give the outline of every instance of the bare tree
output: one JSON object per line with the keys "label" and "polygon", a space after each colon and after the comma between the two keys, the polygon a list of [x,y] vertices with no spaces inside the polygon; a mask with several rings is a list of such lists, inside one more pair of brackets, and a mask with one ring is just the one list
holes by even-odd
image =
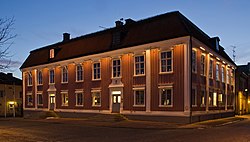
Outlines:
{"label": "bare tree", "polygon": [[12,34],[13,27],[14,23],[14,19],[13,17],[11,18],[0,18],[0,70],[8,69],[11,62],[11,56],[9,52],[9,49],[10,47],[13,43],[13,39],[17,36],[16,34]]}

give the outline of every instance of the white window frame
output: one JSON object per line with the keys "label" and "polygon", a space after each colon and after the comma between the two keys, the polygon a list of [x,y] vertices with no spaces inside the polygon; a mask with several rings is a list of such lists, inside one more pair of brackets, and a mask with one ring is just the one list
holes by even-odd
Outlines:
{"label": "white window frame", "polygon": [[[202,76],[206,76],[206,56],[203,52],[201,55],[201,73]],[[204,58],[204,60],[202,60],[203,56]],[[202,70],[202,68],[203,68],[203,69]]]}
{"label": "white window frame", "polygon": [[[161,51],[159,55],[160,63],[160,74],[173,73],[173,61],[174,59],[173,54],[173,50],[171,49],[172,50],[167,50]],[[167,58],[165,59],[166,63],[166,71],[162,71],[162,62],[163,58],[162,60],[161,55],[163,53],[168,53],[166,52],[171,52],[171,58]],[[171,60],[171,71],[167,71],[167,65],[168,67],[167,63],[167,60]]]}
{"label": "white window frame", "polygon": [[[93,62],[92,67],[92,80],[101,80],[101,63],[100,61],[98,62]],[[98,74],[95,74],[95,69],[96,71],[100,70],[99,73],[100,71],[99,75],[100,73],[100,78],[96,78],[98,77]],[[99,68],[95,68],[95,64],[99,64],[100,66]]]}
{"label": "white window frame", "polygon": [[50,54],[50,59],[53,59],[54,57],[54,49],[50,49],[50,53],[49,56]]}
{"label": "white window frame", "polygon": [[[92,103],[92,107],[101,107],[101,103],[102,103],[101,98],[102,98],[101,95],[101,91],[99,90],[92,90],[91,93]],[[99,93],[100,103],[100,104],[95,104],[95,101],[94,96],[97,94],[95,93]]]}
{"label": "white window frame", "polygon": [[233,85],[234,85],[234,71],[235,70],[231,69],[230,74],[230,84]]}
{"label": "white window frame", "polygon": [[37,73],[37,85],[42,85],[43,83],[43,78],[42,71],[40,69]]}
{"label": "white window frame", "polygon": [[227,84],[230,84],[230,76],[231,78],[230,73],[230,69],[225,70],[227,71]]}
{"label": "white window frame", "polygon": [[[84,95],[83,91],[75,91],[76,102],[75,106],[80,106],[80,107],[84,106]],[[81,94],[82,94],[82,104],[78,104],[78,95]]]}
{"label": "white window frame", "polygon": [[[145,99],[146,95],[145,92],[146,94],[145,89],[146,88],[133,88],[134,98],[134,105],[132,106],[137,107],[145,107]],[[143,91],[144,93],[144,98],[143,102],[144,102],[143,104],[136,104],[136,91]]]}
{"label": "white window frame", "polygon": [[216,66],[216,73],[215,71],[216,75],[216,81],[220,81],[219,70],[219,63],[217,61]]}
{"label": "white window frame", "polygon": [[[55,69],[50,69],[49,72],[49,84],[55,84]],[[53,71],[53,82],[52,82],[51,78],[52,80],[51,75],[51,71]]]}
{"label": "white window frame", "polygon": [[[192,99],[190,103],[192,103],[192,107],[197,107],[197,87],[195,86],[193,86],[192,89],[193,92],[193,88],[195,92],[194,91],[195,95],[194,93],[195,97],[195,101],[193,105]],[[193,95],[192,93],[190,94]],[[192,96],[191,99],[193,98]]]}
{"label": "white window frame", "polygon": [[[173,86],[161,86],[157,89],[159,89],[159,107],[173,107]],[[161,102],[162,98],[162,94],[161,93],[163,89],[167,90],[171,90],[171,104],[162,105]]]}
{"label": "white window frame", "polygon": [[[145,56],[144,54],[142,55],[135,55],[134,58],[134,76],[145,76]],[[141,56],[142,57],[143,56],[144,61],[142,62],[143,61],[136,62],[136,58],[139,57],[139,61]],[[136,65],[139,64],[139,70],[138,68],[139,72],[138,75],[136,71],[137,71]],[[142,74],[141,72],[142,68],[141,70],[141,64],[143,64],[144,65],[143,72]]]}
{"label": "white window frame", "polygon": [[[27,106],[33,106],[33,97],[32,93],[28,93],[26,94],[27,102]],[[29,97],[31,97],[31,102],[29,98]]]}
{"label": "white window frame", "polygon": [[[69,95],[67,91],[63,91],[62,93],[61,91],[61,102],[62,106],[68,106],[69,104]],[[67,99],[66,100],[66,98],[67,98]]]}
{"label": "white window frame", "polygon": [[[209,61],[209,78],[212,79],[213,79],[213,65],[214,61],[215,60],[211,59]],[[212,61],[212,65],[211,63]]]}
{"label": "white window frame", "polygon": [[[84,80],[84,66],[81,64],[77,64],[76,67],[76,82],[83,82]],[[81,71],[81,80],[79,80],[79,78],[78,74],[79,76],[78,71],[80,73]],[[78,67],[81,67],[81,70],[78,70]]]}
{"label": "white window frame", "polygon": [[222,78],[222,82],[225,83],[225,66],[222,66],[221,71],[222,69],[221,74]]}
{"label": "white window frame", "polygon": [[32,86],[33,85],[33,81],[32,72],[28,72],[27,86]]}
{"label": "white window frame", "polygon": [[[121,62],[122,64],[121,59],[113,59],[112,62],[112,78],[121,78],[122,76],[122,75],[121,72],[122,74],[121,69],[122,69],[121,66]],[[116,67],[115,65],[116,70],[116,76],[114,76],[114,62],[116,62]],[[117,63],[119,60],[120,64],[118,66]],[[119,76],[117,76],[118,72],[119,74]],[[119,69],[120,71],[118,71],[118,67]]]}
{"label": "white window frame", "polygon": [[61,68],[61,83],[68,83],[68,68],[69,67],[65,66]]}
{"label": "white window frame", "polygon": [[[37,105],[39,106],[43,106],[43,93],[42,92],[38,92],[37,95]],[[42,104],[40,101],[39,96],[42,96]]]}
{"label": "white window frame", "polygon": [[197,73],[197,51],[194,47],[192,50],[192,73]]}

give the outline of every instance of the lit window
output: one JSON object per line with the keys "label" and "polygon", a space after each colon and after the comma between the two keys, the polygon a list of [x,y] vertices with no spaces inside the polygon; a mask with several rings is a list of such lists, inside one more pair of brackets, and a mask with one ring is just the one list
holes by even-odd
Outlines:
{"label": "lit window", "polygon": [[92,106],[101,106],[101,93],[99,92],[92,92]]}
{"label": "lit window", "polygon": [[222,67],[222,75],[221,73],[222,78],[222,82],[225,83],[225,69],[226,68]]}
{"label": "lit window", "polygon": [[76,106],[83,106],[83,93],[76,93]]}
{"label": "lit window", "polygon": [[117,60],[113,60],[113,77],[120,77],[121,75],[121,64],[119,59]]}
{"label": "lit window", "polygon": [[42,85],[42,71],[38,71],[37,78],[38,85]]}
{"label": "lit window", "polygon": [[53,69],[49,71],[49,82],[50,84],[55,83],[54,76],[54,70]]}
{"label": "lit window", "polygon": [[213,78],[213,60],[210,60],[209,69],[209,77],[212,78]]}
{"label": "lit window", "polygon": [[76,81],[83,81],[83,66],[81,65],[77,65],[76,68]]}
{"label": "lit window", "polygon": [[197,104],[197,94],[196,90],[197,92],[196,88],[192,88],[192,92],[191,96],[192,94],[191,98],[193,98],[191,100],[192,106],[196,106]]}
{"label": "lit window", "polygon": [[27,105],[33,105],[33,97],[31,93],[28,93],[27,96]]}
{"label": "lit window", "polygon": [[205,70],[206,72],[205,63],[205,55],[203,53],[201,56],[201,75],[205,76],[206,75]]}
{"label": "lit window", "polygon": [[68,81],[68,70],[67,66],[66,66],[62,68],[62,83],[67,83]]}
{"label": "lit window", "polygon": [[50,49],[50,59],[54,58],[54,49]]}
{"label": "lit window", "polygon": [[202,89],[201,92],[201,106],[205,106],[206,104],[206,93],[205,89]]}
{"label": "lit window", "polygon": [[63,92],[61,93],[62,97],[62,106],[68,106],[68,93],[67,92]]}
{"label": "lit window", "polygon": [[37,93],[37,104],[39,105],[43,105],[43,95],[39,93],[38,95]]}
{"label": "lit window", "polygon": [[32,73],[30,71],[28,74],[28,86],[32,86]]}
{"label": "lit window", "polygon": [[216,67],[216,80],[219,81],[219,64],[217,62]]}
{"label": "lit window", "polygon": [[196,73],[197,72],[196,65],[196,54],[197,54],[195,50],[192,50],[192,72]]}
{"label": "lit window", "polygon": [[161,88],[159,92],[160,94],[160,106],[172,106],[173,104],[172,95],[173,91],[172,88]]}
{"label": "lit window", "polygon": [[134,90],[134,105],[143,106],[145,105],[145,91],[143,90]]}
{"label": "lit window", "polygon": [[93,66],[93,79],[95,80],[96,79],[100,79],[101,77],[101,69],[100,62],[96,62],[98,63],[94,63]]}
{"label": "lit window", "polygon": [[222,105],[223,103],[223,94],[218,94],[218,101],[219,105]]}
{"label": "lit window", "polygon": [[161,72],[172,72],[172,65],[173,67],[172,62],[172,51],[168,51],[164,52],[161,52]]}
{"label": "lit window", "polygon": [[135,75],[144,75],[145,73],[145,64],[144,60],[145,62],[144,55],[140,55],[142,56],[135,56]]}
{"label": "lit window", "polygon": [[213,106],[217,106],[217,93],[215,91],[213,94]]}

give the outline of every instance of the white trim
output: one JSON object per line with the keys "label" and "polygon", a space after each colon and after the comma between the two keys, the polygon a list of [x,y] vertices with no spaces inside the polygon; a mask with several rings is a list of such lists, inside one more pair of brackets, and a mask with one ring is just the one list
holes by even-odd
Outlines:
{"label": "white trim", "polygon": [[[68,66],[64,66],[62,67],[61,68],[61,83],[64,84],[68,83],[68,79],[70,79],[68,77],[69,75],[68,70]],[[63,81],[64,77],[63,78],[64,73],[64,69],[66,69],[66,75],[67,73],[66,77],[67,75],[67,80],[66,78],[67,81]]]}
{"label": "white trim", "polygon": [[[151,52],[150,54],[151,50],[149,49],[147,50],[146,51],[146,93],[145,91],[146,95],[144,94],[146,98],[146,103],[145,101],[146,107],[146,112],[150,112],[151,110],[151,60],[150,56],[151,58]],[[145,70],[145,55],[144,57],[144,72]]]}
{"label": "white trim", "polygon": [[[111,63],[111,78],[114,79],[118,78],[122,78],[122,63],[121,58],[112,58]],[[113,72],[114,74],[113,69],[113,62],[116,61],[120,61],[120,66],[119,64],[120,70],[120,76],[116,77],[112,76],[114,75]]]}
{"label": "white trim", "polygon": [[[79,63],[75,65],[75,82],[84,82],[84,63]],[[82,80],[77,80],[78,78],[78,72],[77,67],[80,66],[82,67]]]}
{"label": "white trim", "polygon": [[[146,93],[145,95],[146,92],[144,87],[144,89],[139,88],[135,88],[135,90],[133,87],[134,100],[133,107],[145,107],[146,102],[145,101]],[[142,91],[143,89],[144,92],[144,102],[143,100],[144,104],[138,105],[136,103],[136,91]]]}
{"label": "white trim", "polygon": [[[49,83],[48,84],[50,85],[55,84],[55,72],[55,68],[50,68],[52,69],[49,69],[49,74],[48,72],[49,78]],[[51,77],[50,76],[51,72],[50,71],[52,71],[53,69],[54,75],[54,82],[52,84],[51,81]]]}
{"label": "white trim", "polygon": [[[68,92],[61,91],[60,95],[61,93],[61,106],[69,106],[69,96]],[[68,102],[66,103],[64,103],[65,99],[63,95],[63,94],[67,94]]]}
{"label": "white trim", "polygon": [[[42,69],[38,70],[37,68],[37,86],[42,86],[43,84],[43,73]],[[42,79],[41,77],[42,81],[41,79],[42,83],[40,85],[39,80],[39,74],[41,71]]]}
{"label": "white trim", "polygon": [[35,69],[34,72],[35,72],[34,75],[34,82],[35,88],[34,91],[35,93],[34,100],[35,98],[34,102],[35,104],[35,108],[39,107],[37,105],[37,69]]}
{"label": "white trim", "polygon": [[[174,94],[173,91],[173,86],[164,86],[166,87],[160,86],[162,87],[158,87],[159,93],[159,105],[157,106],[162,107],[173,107],[174,104],[173,103],[174,100],[173,95]],[[165,104],[167,105],[162,105],[161,102],[162,97],[161,90],[164,89],[171,90],[171,104],[169,105]]]}
{"label": "white trim", "polygon": [[[83,107],[84,105],[84,95],[83,91],[75,91],[75,106],[78,107]],[[77,98],[78,100],[78,95],[76,94],[82,94],[82,104],[80,105],[76,104],[78,103]]]}
{"label": "white trim", "polygon": [[[133,75],[134,77],[141,76],[145,76],[146,75],[145,71],[146,72],[145,66],[146,68],[145,64],[146,60],[144,52],[143,54],[136,54],[135,56],[135,53],[133,57],[134,65],[133,63],[134,67],[134,71]],[[136,62],[135,58],[140,56],[143,56],[144,58],[144,63],[143,61],[144,65],[144,69],[143,67],[144,73],[142,74],[136,74]]]}
{"label": "white trim", "polygon": [[[101,61],[94,61],[96,62],[92,62],[92,81],[96,81],[101,80],[101,68],[102,70],[101,64],[102,66]],[[100,78],[96,78],[95,80],[94,75],[95,77],[94,72],[94,64],[98,64],[99,62],[100,66],[99,68],[100,70]]]}
{"label": "white trim", "polygon": [[[92,105],[90,106],[95,107],[101,107],[101,102],[102,104],[101,97],[102,99],[101,94],[101,90],[91,90],[91,103]],[[93,98],[93,93],[99,93],[100,101],[100,105],[94,105]]]}
{"label": "white trim", "polygon": [[82,89],[75,89],[75,93],[81,93],[85,91]]}
{"label": "white trim", "polygon": [[[159,64],[160,62],[159,70],[159,74],[170,74],[174,72],[174,67],[173,63],[174,65],[173,59],[174,61],[174,54],[173,50],[174,50],[172,47],[169,49],[162,50],[162,48],[159,53]],[[162,69],[161,71],[162,67],[161,60],[162,60],[161,56],[162,55],[160,54],[165,52],[171,52],[171,71],[167,71],[167,61],[166,64],[166,72],[162,72]]]}
{"label": "white trim", "polygon": [[[191,57],[190,52],[191,48],[189,43],[191,42],[189,41],[187,46],[187,44],[183,44],[184,52],[184,66],[183,64],[184,68],[184,108],[183,108],[185,113],[188,113],[190,115],[190,97],[191,93],[190,95],[191,83],[190,85],[191,81],[191,69],[190,65],[191,61]],[[190,36],[189,38],[191,38]]]}
{"label": "white trim", "polygon": [[43,92],[41,91],[37,91],[37,101],[36,99],[37,103],[37,106],[43,106],[43,101],[42,104],[39,104],[38,102],[39,98],[38,100],[38,95],[42,95],[42,101],[43,99]]}

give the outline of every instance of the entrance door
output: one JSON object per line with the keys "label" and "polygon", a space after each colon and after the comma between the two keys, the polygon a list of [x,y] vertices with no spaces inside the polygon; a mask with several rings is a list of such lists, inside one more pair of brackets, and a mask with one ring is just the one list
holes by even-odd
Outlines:
{"label": "entrance door", "polygon": [[120,113],[120,109],[121,97],[121,92],[119,91],[113,91],[112,94],[112,112],[115,113]]}
{"label": "entrance door", "polygon": [[55,104],[55,95],[54,94],[50,94],[50,110],[54,110]]}

